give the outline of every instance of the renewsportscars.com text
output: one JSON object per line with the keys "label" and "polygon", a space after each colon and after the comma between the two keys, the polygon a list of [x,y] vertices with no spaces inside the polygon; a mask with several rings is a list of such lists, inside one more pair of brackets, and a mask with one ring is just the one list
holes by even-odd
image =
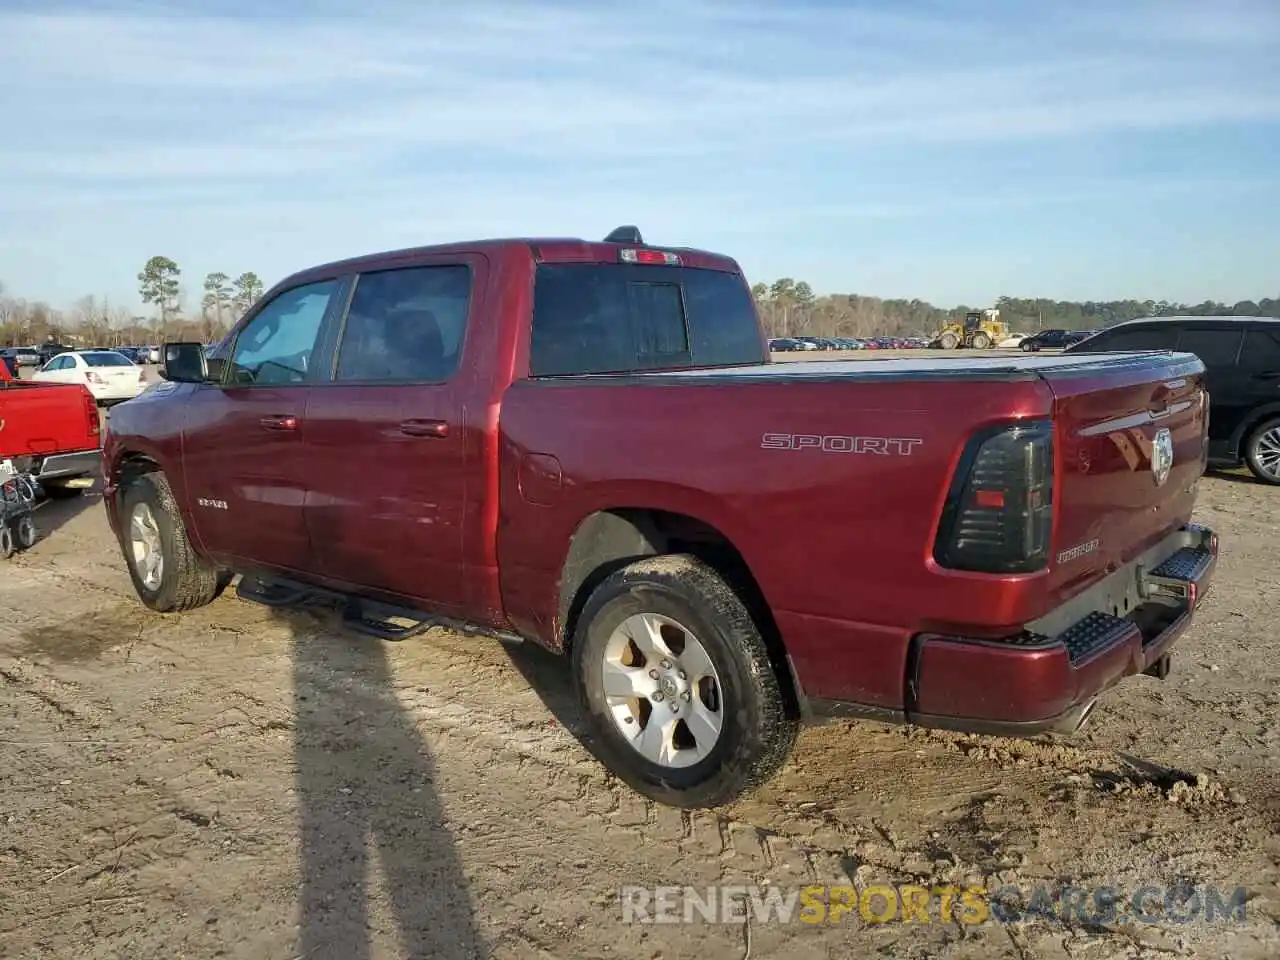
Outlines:
{"label": "renewsportscars.com text", "polygon": [[850,923],[882,924],[891,922],[985,924],[1040,919],[1086,924],[1140,923],[1244,922],[1247,895],[1243,887],[1145,885],[1129,892],[1112,887],[985,886],[872,884],[859,888],[849,885],[812,885],[793,887],[739,885],[624,887],[619,891],[623,922],[648,924],[719,923],[839,924]]}

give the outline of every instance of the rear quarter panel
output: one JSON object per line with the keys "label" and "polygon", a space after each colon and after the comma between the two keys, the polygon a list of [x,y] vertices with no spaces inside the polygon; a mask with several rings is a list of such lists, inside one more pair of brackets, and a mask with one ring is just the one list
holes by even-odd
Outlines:
{"label": "rear quarter panel", "polygon": [[[1027,619],[1044,576],[999,577],[941,572],[928,562],[949,476],[971,431],[988,423],[1050,414],[1052,394],[1041,381],[913,380],[853,382],[723,382],[700,384],[641,377],[626,381],[517,381],[504,396],[501,419],[499,556],[504,602],[511,622],[558,646],[557,588],[571,535],[594,511],[624,508],[658,509],[692,516],[716,528],[739,549],[765,595],[808,692],[870,703],[900,704],[908,639],[914,633],[980,618],[993,625]],[[796,434],[819,439],[794,444]]]}

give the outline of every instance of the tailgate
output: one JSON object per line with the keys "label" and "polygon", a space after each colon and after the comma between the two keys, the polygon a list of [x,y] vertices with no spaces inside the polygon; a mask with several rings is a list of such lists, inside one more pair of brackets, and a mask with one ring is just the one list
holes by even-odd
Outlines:
{"label": "tailgate", "polygon": [[1130,560],[1191,517],[1197,483],[1206,465],[1208,400],[1201,361],[1190,353],[1153,352],[1140,354],[1096,355],[1087,367],[1040,371],[1054,393],[1054,416],[1059,454],[1059,483],[1050,566],[1052,585],[1062,595],[1068,595]]}
{"label": "tailgate", "polygon": [[41,455],[95,449],[100,445],[99,424],[95,401],[87,389],[79,385],[23,382],[11,381],[0,387],[0,458]]}

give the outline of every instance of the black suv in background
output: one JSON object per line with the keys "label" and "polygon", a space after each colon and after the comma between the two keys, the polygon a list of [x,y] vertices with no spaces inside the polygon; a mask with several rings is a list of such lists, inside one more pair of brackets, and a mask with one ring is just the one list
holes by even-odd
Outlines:
{"label": "black suv in background", "polygon": [[1067,348],[1068,353],[1172,349],[1196,354],[1206,366],[1210,403],[1210,459],[1221,464],[1237,465],[1243,461],[1259,480],[1280,486],[1280,319],[1247,317],[1209,317],[1189,316],[1140,319],[1117,324]]}
{"label": "black suv in background", "polygon": [[1041,349],[1050,348],[1062,348],[1067,347],[1083,339],[1089,335],[1090,331],[1071,331],[1053,328],[1040,331],[1023,339],[1018,346],[1025,352],[1037,352]]}

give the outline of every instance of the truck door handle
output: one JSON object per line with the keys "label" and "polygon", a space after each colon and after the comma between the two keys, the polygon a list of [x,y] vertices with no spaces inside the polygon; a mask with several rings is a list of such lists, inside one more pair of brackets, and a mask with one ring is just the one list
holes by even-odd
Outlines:
{"label": "truck door handle", "polygon": [[430,438],[443,438],[449,435],[449,426],[445,421],[429,419],[409,419],[400,422],[400,432],[408,436]]}
{"label": "truck door handle", "polygon": [[1273,380],[1280,379],[1280,371],[1270,370],[1260,372],[1254,375],[1254,379],[1267,380]]}
{"label": "truck door handle", "polygon": [[299,422],[298,418],[293,415],[268,415],[260,418],[260,424],[264,429],[275,430],[293,431],[297,429]]}

